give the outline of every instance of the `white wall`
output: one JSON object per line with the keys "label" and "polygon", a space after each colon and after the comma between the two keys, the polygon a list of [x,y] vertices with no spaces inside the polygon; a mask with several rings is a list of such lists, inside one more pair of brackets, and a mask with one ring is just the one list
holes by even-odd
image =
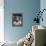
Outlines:
{"label": "white wall", "polygon": [[0,42],[4,41],[4,0],[0,0]]}

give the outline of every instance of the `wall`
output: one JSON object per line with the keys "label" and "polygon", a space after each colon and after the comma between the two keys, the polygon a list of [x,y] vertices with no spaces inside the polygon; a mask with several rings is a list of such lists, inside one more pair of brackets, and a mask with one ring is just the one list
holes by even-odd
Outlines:
{"label": "wall", "polygon": [[3,1],[5,0],[0,0],[0,42],[4,41],[4,2]]}
{"label": "wall", "polygon": [[[40,25],[45,26],[46,28],[46,12],[45,10],[42,16],[44,20],[42,21],[44,22],[40,21]],[[41,10],[46,9],[46,0],[41,0],[40,3],[40,8]],[[46,41],[46,37],[45,40]],[[45,36],[46,36],[46,35],[45,34]],[[46,42],[45,42],[45,43],[46,43]]]}
{"label": "wall", "polygon": [[[35,16],[36,18],[36,16],[35,12],[39,11],[40,7],[40,0],[4,0],[5,4],[3,5],[5,5],[4,10],[4,34],[5,38],[4,36],[5,40],[10,41],[17,41],[21,38],[25,36],[30,30],[31,32],[32,25],[32,21]],[[22,13],[23,15],[23,26],[21,27],[12,27],[12,13]]]}
{"label": "wall", "polygon": [[[40,7],[41,11],[44,9],[46,9],[46,0],[41,0],[40,3]],[[46,17],[46,11],[44,11],[43,14],[43,16],[42,16],[44,20],[43,23],[41,20],[40,24],[44,26],[46,26],[46,19],[45,21]]]}

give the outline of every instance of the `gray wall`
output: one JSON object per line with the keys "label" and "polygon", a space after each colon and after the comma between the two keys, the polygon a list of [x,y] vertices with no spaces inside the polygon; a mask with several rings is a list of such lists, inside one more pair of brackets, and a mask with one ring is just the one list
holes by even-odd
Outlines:
{"label": "gray wall", "polygon": [[[4,10],[4,23],[5,21],[4,26],[4,34],[5,38],[4,36],[5,40],[10,41],[17,41],[21,38],[25,36],[30,30],[31,32],[32,25],[32,21],[35,16],[36,18],[36,16],[35,12],[39,11],[40,7],[40,0],[4,0],[5,4],[3,5],[5,5]],[[21,27],[12,27],[12,13],[18,13],[18,12],[23,14],[23,26]]]}

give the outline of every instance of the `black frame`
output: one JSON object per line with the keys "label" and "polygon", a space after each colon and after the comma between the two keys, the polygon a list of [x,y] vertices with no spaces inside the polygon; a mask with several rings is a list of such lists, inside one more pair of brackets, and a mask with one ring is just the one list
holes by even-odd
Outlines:
{"label": "black frame", "polygon": [[[22,13],[14,13],[12,14],[12,26],[16,27],[15,26],[22,26],[23,25],[23,16],[22,16]],[[17,18],[18,18],[18,21],[17,21]],[[19,23],[19,24],[18,23]],[[18,25],[17,25],[18,24]]]}

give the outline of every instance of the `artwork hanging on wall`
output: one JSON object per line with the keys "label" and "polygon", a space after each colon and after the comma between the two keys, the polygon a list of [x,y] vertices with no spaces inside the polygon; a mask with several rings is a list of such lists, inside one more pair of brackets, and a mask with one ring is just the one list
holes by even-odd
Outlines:
{"label": "artwork hanging on wall", "polygon": [[22,26],[23,24],[23,17],[21,13],[13,13],[12,16],[12,26]]}

